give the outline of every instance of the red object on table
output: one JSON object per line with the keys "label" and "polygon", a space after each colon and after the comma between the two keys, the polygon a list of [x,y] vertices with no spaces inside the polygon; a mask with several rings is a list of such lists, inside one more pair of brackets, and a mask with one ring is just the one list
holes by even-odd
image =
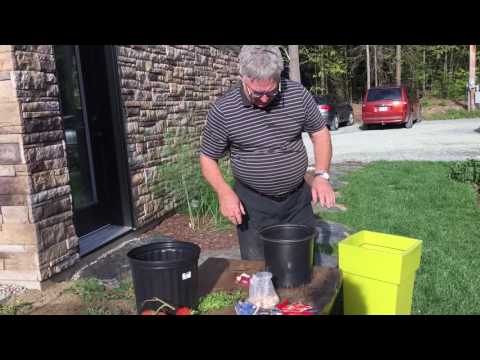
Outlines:
{"label": "red object on table", "polygon": [[182,307],[177,309],[175,314],[178,315],[192,315],[191,313],[191,309],[187,307]]}
{"label": "red object on table", "polygon": [[245,287],[249,287],[250,286],[250,282],[251,276],[247,274],[244,273],[239,276],[236,277],[236,282],[241,285]]}
{"label": "red object on table", "polygon": [[289,304],[289,302],[287,298],[275,307],[281,311],[283,315],[315,315],[315,312],[311,311],[314,307],[300,303],[293,304]]}

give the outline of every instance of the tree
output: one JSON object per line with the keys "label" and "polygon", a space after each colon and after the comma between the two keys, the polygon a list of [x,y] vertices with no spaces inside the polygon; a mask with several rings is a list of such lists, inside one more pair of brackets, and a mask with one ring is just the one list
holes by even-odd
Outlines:
{"label": "tree", "polygon": [[400,82],[408,87],[422,90],[424,95],[464,101],[467,95],[466,87],[469,77],[469,47],[464,45],[329,45],[299,45],[300,64],[302,73],[302,83],[315,94],[335,93],[353,101],[359,101],[367,88],[374,84],[380,86]]}
{"label": "tree", "polygon": [[322,95],[332,90],[337,94],[342,93],[343,96],[350,97],[350,86],[351,82],[350,75],[350,61],[348,58],[348,51],[347,46],[343,45],[329,46],[331,45],[315,45],[313,46],[302,46],[299,48],[302,70],[307,84],[311,81],[310,89],[317,95]]}
{"label": "tree", "polygon": [[401,45],[397,45],[396,52],[396,82],[397,86],[400,86],[401,84]]}
{"label": "tree", "polygon": [[369,45],[366,45],[366,56],[367,80],[367,89],[371,88],[370,87],[371,82],[370,79],[370,60]]}

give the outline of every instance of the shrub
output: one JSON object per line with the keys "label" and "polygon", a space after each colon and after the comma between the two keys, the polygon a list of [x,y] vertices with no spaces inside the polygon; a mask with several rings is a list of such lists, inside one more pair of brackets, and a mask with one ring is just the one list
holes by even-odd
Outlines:
{"label": "shrub", "polygon": [[466,161],[457,162],[451,167],[450,172],[450,178],[456,181],[472,183],[476,184],[480,184],[480,160],[470,159]]}
{"label": "shrub", "polygon": [[427,108],[432,106],[432,100],[429,98],[422,98],[420,101],[420,103],[423,108]]}
{"label": "shrub", "polygon": [[[160,177],[161,183],[156,186],[154,190],[157,194],[161,194],[164,196],[171,194],[173,196],[176,207],[179,212],[188,214],[191,228],[195,231],[203,224],[209,224],[219,228],[224,228],[230,225],[228,222],[221,214],[217,196],[211,187],[204,179],[201,173],[199,161],[199,147],[198,142],[186,136],[175,137],[173,132],[167,132],[166,139],[167,146],[165,150],[172,155],[171,161],[161,165],[158,168],[158,173]],[[219,161],[220,170],[228,184],[233,185],[233,179],[228,158]]]}

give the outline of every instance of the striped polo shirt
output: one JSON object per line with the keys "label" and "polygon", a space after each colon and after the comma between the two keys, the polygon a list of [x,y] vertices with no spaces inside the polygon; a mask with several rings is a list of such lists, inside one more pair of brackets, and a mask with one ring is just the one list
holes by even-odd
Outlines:
{"label": "striped polo shirt", "polygon": [[324,128],[327,121],[322,117],[312,96],[300,83],[285,79],[281,79],[281,93],[265,108],[260,108],[251,104],[240,82],[233,87],[223,96],[215,101],[208,112],[206,125],[203,130],[200,151],[204,155],[214,160],[221,159],[229,150],[233,176],[239,181],[260,193],[271,196],[278,196],[292,191],[302,183],[308,164],[308,158],[301,136],[302,132],[314,133]]}

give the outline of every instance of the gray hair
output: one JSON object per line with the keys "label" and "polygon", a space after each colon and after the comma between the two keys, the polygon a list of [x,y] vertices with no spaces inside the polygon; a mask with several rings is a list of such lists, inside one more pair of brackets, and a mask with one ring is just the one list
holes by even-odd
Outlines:
{"label": "gray hair", "polygon": [[251,79],[259,80],[274,79],[279,81],[284,67],[283,59],[279,47],[271,45],[244,45],[241,49],[239,56],[239,69],[240,75],[245,76]]}

